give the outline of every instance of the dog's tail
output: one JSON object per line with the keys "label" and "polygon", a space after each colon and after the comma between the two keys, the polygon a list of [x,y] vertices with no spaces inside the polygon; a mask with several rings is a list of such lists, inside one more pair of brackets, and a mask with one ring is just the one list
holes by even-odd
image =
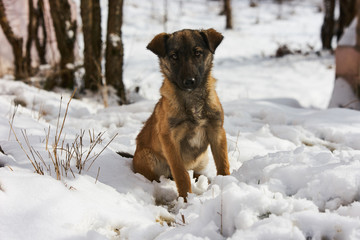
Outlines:
{"label": "dog's tail", "polygon": [[135,156],[131,154],[130,153],[118,151],[117,154],[118,154],[123,157],[128,158],[132,158]]}

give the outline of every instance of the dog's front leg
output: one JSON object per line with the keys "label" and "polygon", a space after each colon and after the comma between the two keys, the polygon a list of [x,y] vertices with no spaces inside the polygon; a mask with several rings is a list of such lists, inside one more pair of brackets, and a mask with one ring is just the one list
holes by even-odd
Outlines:
{"label": "dog's front leg", "polygon": [[227,149],[226,133],[223,127],[217,127],[217,128],[210,130],[208,134],[212,153],[213,155],[217,170],[217,175],[229,175],[230,173],[229,169],[229,165]]}
{"label": "dog's front leg", "polygon": [[160,137],[164,155],[170,168],[173,177],[177,186],[178,192],[180,197],[183,197],[186,203],[187,192],[191,192],[191,184],[189,175],[185,167],[180,154],[180,149],[173,142],[169,134],[165,134]]}

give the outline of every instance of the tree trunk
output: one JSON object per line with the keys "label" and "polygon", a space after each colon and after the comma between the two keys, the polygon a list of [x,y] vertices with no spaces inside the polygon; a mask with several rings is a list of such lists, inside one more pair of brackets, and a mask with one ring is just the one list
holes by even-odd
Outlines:
{"label": "tree trunk", "polygon": [[164,0],[164,11],[163,20],[164,32],[167,32],[167,28],[168,16],[168,0]]}
{"label": "tree trunk", "polygon": [[324,20],[321,30],[321,37],[323,49],[327,49],[332,50],[331,43],[334,32],[334,16],[335,0],[324,0],[325,13]]}
{"label": "tree trunk", "polygon": [[343,33],[344,29],[345,28],[349,26],[354,18],[356,13],[356,1],[354,0],[341,0],[339,1],[340,7],[340,12],[338,28],[337,33],[337,40],[339,41]]}
{"label": "tree trunk", "polygon": [[224,3],[224,7],[226,18],[226,29],[233,29],[232,20],[232,15],[231,0],[223,0],[225,1]]}
{"label": "tree trunk", "polygon": [[85,71],[84,80],[86,89],[90,89],[94,91],[98,90],[98,89],[101,84],[101,50],[102,46],[101,35],[101,16],[100,5],[99,0],[81,0],[81,14],[83,26],[82,26],[84,38],[84,63]]}
{"label": "tree trunk", "polygon": [[50,8],[50,12],[51,14],[56,36],[58,49],[60,53],[61,57],[60,62],[60,72],[61,82],[60,86],[64,88],[68,88],[72,89],[74,86],[74,47],[76,39],[76,35],[77,25],[76,20],[71,20],[71,11],[70,6],[67,0],[49,0]]}
{"label": "tree trunk", "polygon": [[30,76],[32,75],[31,58],[31,52],[33,40],[34,40],[36,35],[37,35],[36,30],[37,22],[37,18],[35,13],[35,9],[33,4],[33,0],[28,0],[29,14],[28,33],[28,35],[26,45],[26,54],[25,52],[26,64],[27,72]]}
{"label": "tree trunk", "polygon": [[359,50],[360,52],[360,0],[356,0],[356,13],[357,19],[356,36],[356,46],[357,50]]}
{"label": "tree trunk", "polygon": [[[45,23],[44,14],[44,5],[43,0],[38,0],[38,6],[36,12],[36,17],[37,19],[36,24],[36,28],[35,43],[39,58],[40,62],[40,64],[46,64],[46,47],[47,35]],[[42,38],[41,40],[39,37],[39,29],[41,32],[40,31]]]}
{"label": "tree trunk", "polygon": [[[360,0],[356,0],[355,6],[356,8],[357,23],[356,30],[356,48],[360,53]],[[359,75],[357,79],[357,84],[355,88],[355,92],[358,97],[359,100],[360,98],[360,80]],[[360,66],[359,67],[360,69]]]}
{"label": "tree trunk", "polygon": [[27,78],[27,74],[25,65],[26,65],[25,59],[23,55],[23,40],[22,38],[15,35],[9,22],[7,18],[4,5],[2,0],[0,0],[0,24],[7,39],[11,45],[14,56],[14,58],[15,74],[14,72],[15,79],[22,79]]}
{"label": "tree trunk", "polygon": [[276,1],[278,4],[278,14],[277,19],[282,19],[282,12],[283,0],[276,0]]}
{"label": "tree trunk", "polygon": [[123,0],[109,0],[109,11],[107,30],[106,53],[106,70],[105,74],[107,83],[115,88],[120,99],[120,104],[125,104],[126,102],[125,88],[123,82],[123,51],[122,34],[121,30],[122,24]]}

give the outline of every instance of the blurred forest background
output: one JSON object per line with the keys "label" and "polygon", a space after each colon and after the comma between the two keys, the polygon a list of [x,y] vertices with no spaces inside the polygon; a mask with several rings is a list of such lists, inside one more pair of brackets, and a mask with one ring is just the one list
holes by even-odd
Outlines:
{"label": "blurred forest background", "polygon": [[[122,34],[123,10],[124,0],[111,0],[107,1],[108,15],[106,37],[102,36],[101,21],[101,9],[100,0],[0,0],[0,21],[1,25],[0,40],[1,44],[0,55],[0,77],[12,75],[16,80],[20,80],[44,89],[51,90],[57,87],[68,89],[78,88],[82,92],[89,90],[103,95],[105,107],[108,89],[112,88],[118,97],[119,104],[128,104],[123,78],[123,64],[124,48],[122,40]],[[360,11],[360,0],[324,0],[319,9],[324,15],[324,21],[319,33],[322,43],[323,49],[332,51],[334,47],[333,36],[339,40],[343,33]],[[224,10],[219,13],[225,15],[224,29],[233,29],[231,1],[236,0],[218,0]],[[292,0],[247,0],[250,6],[256,8],[265,1],[275,1],[279,7],[279,18],[281,18],[281,11],[283,4],[288,4]],[[155,13],[163,17],[164,31],[166,32],[168,0],[162,0],[164,5],[163,12]],[[357,29],[356,48],[360,49],[359,28]],[[279,55],[284,54],[285,49],[279,49]],[[177,0],[181,9],[183,0]]]}

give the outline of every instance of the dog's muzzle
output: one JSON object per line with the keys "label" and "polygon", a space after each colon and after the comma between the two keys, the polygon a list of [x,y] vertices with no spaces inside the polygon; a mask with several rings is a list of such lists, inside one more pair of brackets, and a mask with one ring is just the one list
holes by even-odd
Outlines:
{"label": "dog's muzzle", "polygon": [[184,80],[183,83],[184,87],[188,90],[192,90],[196,88],[196,82],[195,78],[188,78]]}

